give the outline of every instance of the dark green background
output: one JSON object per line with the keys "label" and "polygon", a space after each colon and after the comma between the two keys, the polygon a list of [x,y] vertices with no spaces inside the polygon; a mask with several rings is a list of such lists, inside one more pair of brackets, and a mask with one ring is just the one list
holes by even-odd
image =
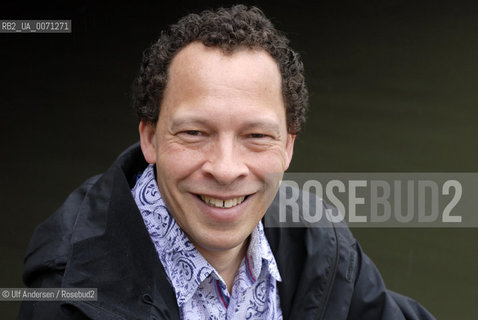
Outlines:
{"label": "dark green background", "polygon": [[[313,4],[292,1],[256,2],[282,31],[287,33],[294,47],[303,55],[311,98],[311,107],[306,128],[298,138],[291,171],[364,172],[478,172],[478,166],[478,79],[478,7],[471,1],[362,1],[317,1]],[[0,8],[0,19],[73,19],[73,34],[0,34],[1,163],[2,173],[0,199],[0,287],[22,287],[21,276],[23,257],[34,227],[49,216],[75,187],[88,177],[104,171],[123,149],[137,140],[137,121],[130,105],[130,85],[138,69],[142,52],[158,35],[161,29],[186,13],[231,2],[151,1],[127,5],[116,2],[97,4],[79,1],[68,7],[61,4],[22,6],[6,1]],[[382,272],[388,287],[417,299],[440,319],[475,319],[478,312],[478,276],[477,229],[354,229],[354,233]],[[19,303],[3,302],[0,306],[0,318],[14,319]]]}

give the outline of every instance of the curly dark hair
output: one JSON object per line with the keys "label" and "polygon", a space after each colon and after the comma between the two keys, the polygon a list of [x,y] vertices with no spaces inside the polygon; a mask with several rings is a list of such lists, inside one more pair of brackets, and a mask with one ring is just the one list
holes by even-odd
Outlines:
{"label": "curly dark hair", "polygon": [[299,132],[305,120],[305,114],[308,107],[308,92],[305,84],[303,66],[298,53],[294,52],[289,46],[289,41],[282,33],[278,31],[259,8],[252,6],[236,5],[229,8],[220,8],[214,11],[207,10],[197,14],[190,14],[184,17],[161,33],[160,38],[148,49],[143,53],[143,59],[139,74],[133,86],[133,104],[140,120],[156,124],[159,114],[159,109],[168,78],[168,67],[176,54],[183,48],[192,42],[199,41],[206,46],[220,48],[224,53],[229,54],[240,48],[262,49],[269,53],[276,61],[281,72],[283,97],[285,103],[288,132],[294,134]]}

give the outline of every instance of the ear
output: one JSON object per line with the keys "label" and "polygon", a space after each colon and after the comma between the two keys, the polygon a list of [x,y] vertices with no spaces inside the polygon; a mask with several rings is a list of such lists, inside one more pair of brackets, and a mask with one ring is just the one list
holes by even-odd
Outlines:
{"label": "ear", "polygon": [[143,154],[145,158],[148,163],[152,164],[156,163],[157,146],[156,143],[156,125],[152,123],[141,120],[139,125],[140,143]]}
{"label": "ear", "polygon": [[285,152],[286,150],[286,160],[285,167],[284,171],[288,169],[289,166],[292,159],[293,153],[293,149],[296,136],[295,134],[288,134],[287,136],[286,147]]}

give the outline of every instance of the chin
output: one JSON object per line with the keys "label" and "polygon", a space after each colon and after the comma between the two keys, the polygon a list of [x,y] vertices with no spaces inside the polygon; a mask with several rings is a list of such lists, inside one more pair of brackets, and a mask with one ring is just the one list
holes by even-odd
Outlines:
{"label": "chin", "polygon": [[[214,232],[210,232],[208,236],[209,239],[204,239],[204,241],[198,245],[200,245],[208,250],[215,251],[220,251],[229,250],[237,247],[241,245],[248,238],[249,234],[245,236],[241,237],[238,236],[237,232],[231,231],[221,232],[220,233]],[[212,235],[213,239],[210,239]],[[232,232],[232,237],[231,235]]]}

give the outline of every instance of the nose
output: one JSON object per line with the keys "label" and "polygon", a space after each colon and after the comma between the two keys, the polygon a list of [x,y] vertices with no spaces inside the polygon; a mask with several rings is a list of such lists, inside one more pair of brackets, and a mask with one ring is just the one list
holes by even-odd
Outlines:
{"label": "nose", "polygon": [[217,181],[221,185],[230,185],[239,179],[245,177],[248,173],[249,169],[244,160],[244,156],[240,147],[233,137],[219,137],[211,147],[202,168],[205,173]]}

